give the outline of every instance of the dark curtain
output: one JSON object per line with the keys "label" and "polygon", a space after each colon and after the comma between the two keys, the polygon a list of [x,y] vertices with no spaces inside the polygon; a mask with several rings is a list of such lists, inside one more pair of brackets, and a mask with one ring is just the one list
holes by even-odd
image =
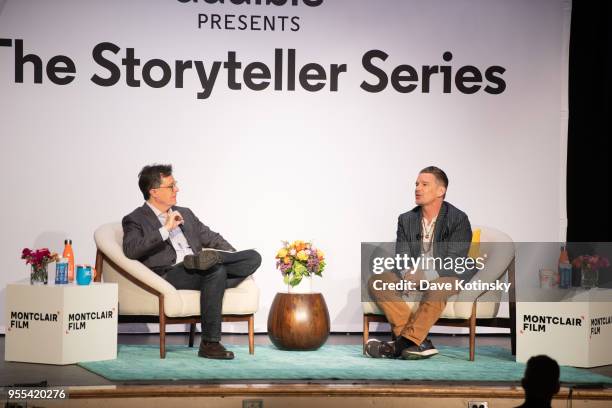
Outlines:
{"label": "dark curtain", "polygon": [[572,11],[569,63],[569,113],[568,136],[567,191],[568,241],[572,242],[601,241],[612,241],[612,228],[611,221],[612,205],[608,197],[611,190],[611,160],[610,139],[612,135],[612,108],[611,104],[612,88],[612,34],[611,1],[586,1],[578,0],[573,2]]}

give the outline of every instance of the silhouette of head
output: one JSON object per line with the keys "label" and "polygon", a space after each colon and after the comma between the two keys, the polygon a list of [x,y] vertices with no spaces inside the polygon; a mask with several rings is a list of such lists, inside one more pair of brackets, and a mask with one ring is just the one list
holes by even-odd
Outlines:
{"label": "silhouette of head", "polygon": [[559,366],[555,360],[545,355],[539,355],[532,357],[528,360],[524,376],[521,382],[526,394],[526,400],[540,400],[550,402],[554,394],[558,392],[560,388],[559,378],[560,376],[560,370]]}

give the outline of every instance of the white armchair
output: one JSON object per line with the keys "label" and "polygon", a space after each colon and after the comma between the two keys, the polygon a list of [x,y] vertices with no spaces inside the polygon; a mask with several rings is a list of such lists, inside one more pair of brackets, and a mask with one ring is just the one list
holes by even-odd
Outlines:
{"label": "white armchair", "polygon": [[[128,258],[124,255],[122,247],[123,231],[120,223],[110,223],[101,226],[94,232],[94,238],[97,248],[96,262],[97,282],[102,278],[106,282],[114,282],[118,284],[119,296],[119,322],[125,323],[130,322],[159,323],[160,337],[160,357],[165,359],[165,333],[167,324],[190,324],[189,345],[193,348],[196,324],[200,321],[200,292],[196,290],[178,290],[165,280],[140,262]],[[236,287],[225,290],[222,309],[223,321],[248,321],[249,353],[254,354],[254,313],[258,310],[259,300],[259,290],[252,277],[248,277]]]}
{"label": "white armchair", "polygon": [[[516,350],[516,342],[515,323],[516,319],[514,285],[515,251],[512,239],[505,233],[493,228],[487,227],[473,226],[472,230],[481,229],[480,253],[488,256],[484,267],[471,280],[481,280],[485,282],[492,282],[503,277],[507,272],[508,280],[511,284],[509,296],[509,317],[505,318],[497,317],[502,294],[498,291],[476,293],[472,291],[449,297],[446,307],[436,325],[449,326],[469,327],[469,360],[474,361],[476,326],[484,326],[509,328],[511,333],[511,341],[512,355]],[[386,318],[375,302],[362,302],[363,316],[363,337],[364,351],[369,335],[369,324],[373,322],[387,322]],[[410,306],[411,310],[418,308],[419,302],[408,299],[406,303]]]}

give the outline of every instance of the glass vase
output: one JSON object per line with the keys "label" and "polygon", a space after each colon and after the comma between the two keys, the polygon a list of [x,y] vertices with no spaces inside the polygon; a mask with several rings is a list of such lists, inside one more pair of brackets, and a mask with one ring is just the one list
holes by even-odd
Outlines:
{"label": "glass vase", "polygon": [[303,276],[299,284],[295,286],[288,285],[288,293],[301,294],[305,294],[312,293],[312,276]]}
{"label": "glass vase", "polygon": [[30,281],[31,285],[47,285],[48,281],[48,267],[47,263],[42,265],[31,265],[31,270]]}
{"label": "glass vase", "polygon": [[598,286],[598,269],[594,269],[587,266],[581,268],[581,286],[585,289],[590,289]]}

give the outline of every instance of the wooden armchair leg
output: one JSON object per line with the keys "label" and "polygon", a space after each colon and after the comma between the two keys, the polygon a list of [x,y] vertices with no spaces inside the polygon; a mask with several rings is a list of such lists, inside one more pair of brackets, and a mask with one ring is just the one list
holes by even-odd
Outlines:
{"label": "wooden armchair leg", "polygon": [[164,359],[166,354],[165,345],[165,333],[166,327],[165,315],[161,314],[159,320],[160,342],[160,359]]}
{"label": "wooden armchair leg", "polygon": [[509,304],[510,324],[509,322],[510,327],[511,347],[511,351],[512,355],[516,355],[516,303],[514,302],[510,302]]}
{"label": "wooden armchair leg", "polygon": [[512,259],[509,266],[507,271],[508,275],[508,281],[511,285],[509,296],[509,312],[510,322],[511,345],[511,349],[512,355],[516,355],[516,294],[515,287],[516,289],[515,280],[515,259]]}
{"label": "wooden armchair leg", "polygon": [[196,327],[196,323],[192,323],[190,324],[189,341],[189,347],[193,347],[194,345],[195,331]]}
{"label": "wooden armchair leg", "polygon": [[165,342],[166,320],[164,306],[164,299],[163,295],[158,296],[159,307],[159,320],[160,342],[160,358],[164,360],[166,353],[165,346]]}
{"label": "wooden armchair leg", "polygon": [[254,316],[255,315],[251,314],[248,319],[248,328],[249,348],[249,354],[254,354]]}
{"label": "wooden armchair leg", "polygon": [[476,324],[476,300],[473,304],[469,324],[469,360],[474,362],[475,354],[475,346]]}
{"label": "wooden armchair leg", "polygon": [[363,353],[365,356],[366,352],[366,344],[368,340],[369,336],[369,318],[365,313],[363,316]]}

